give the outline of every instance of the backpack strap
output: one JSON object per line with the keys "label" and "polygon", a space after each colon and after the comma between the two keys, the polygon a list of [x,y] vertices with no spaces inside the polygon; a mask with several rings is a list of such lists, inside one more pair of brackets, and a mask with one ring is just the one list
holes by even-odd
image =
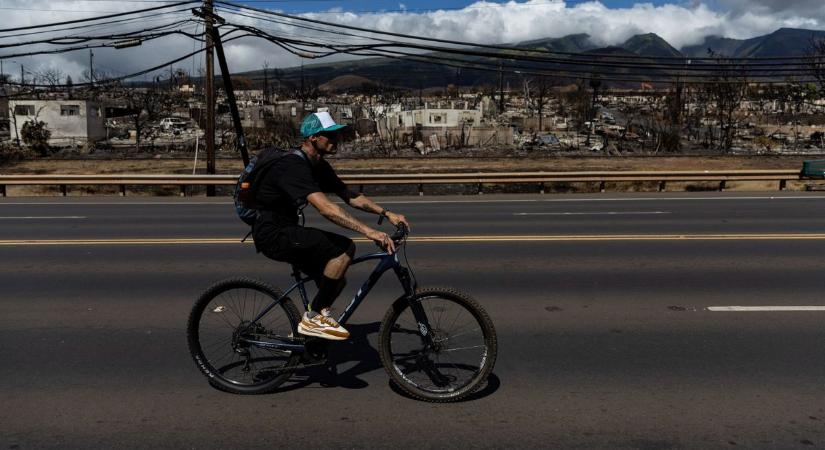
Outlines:
{"label": "backpack strap", "polygon": [[303,160],[311,165],[311,162],[310,162],[308,157],[304,151],[299,148],[297,149],[292,149],[289,154],[294,154],[300,156]]}
{"label": "backpack strap", "polygon": [[[297,209],[297,214],[300,219],[300,225],[301,227],[305,226],[305,217],[303,211],[306,207],[308,203],[305,201],[300,205],[296,205]],[[297,149],[293,149],[290,153],[300,156],[309,166],[312,170],[312,164],[305,152],[299,148]]]}

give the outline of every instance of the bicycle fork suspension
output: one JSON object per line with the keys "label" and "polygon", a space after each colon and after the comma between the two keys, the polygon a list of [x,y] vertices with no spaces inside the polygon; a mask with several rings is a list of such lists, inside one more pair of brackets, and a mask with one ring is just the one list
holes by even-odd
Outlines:
{"label": "bicycle fork suspension", "polygon": [[398,266],[394,269],[405,292],[405,296],[408,300],[415,319],[423,342],[428,347],[432,347],[434,343],[432,338],[430,325],[424,309],[419,302],[412,301],[416,288],[415,284],[410,276],[409,270],[405,267]]}

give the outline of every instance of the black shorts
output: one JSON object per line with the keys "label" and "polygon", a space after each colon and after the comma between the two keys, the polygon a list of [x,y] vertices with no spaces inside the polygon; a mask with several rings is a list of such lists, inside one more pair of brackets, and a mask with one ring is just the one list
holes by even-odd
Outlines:
{"label": "black shorts", "polygon": [[260,248],[261,253],[274,260],[290,263],[298,267],[301,271],[314,278],[318,278],[322,275],[327,262],[347,252],[353,244],[352,240],[344,236],[318,229],[298,226],[286,226],[278,229]]}

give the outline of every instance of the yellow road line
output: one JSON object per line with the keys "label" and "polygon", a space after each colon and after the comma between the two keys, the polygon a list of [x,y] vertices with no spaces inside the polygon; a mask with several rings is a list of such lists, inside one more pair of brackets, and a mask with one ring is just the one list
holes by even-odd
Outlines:
{"label": "yellow road line", "polygon": [[[510,235],[488,236],[481,235],[455,236],[418,236],[409,238],[410,242],[422,243],[501,242],[596,241],[685,241],[708,240],[825,240],[825,233],[808,233],[806,234],[707,234],[647,235]],[[240,238],[121,238],[117,239],[36,239],[0,240],[0,246],[70,245],[215,245],[236,244],[240,243]],[[355,242],[370,242],[363,238],[355,238]],[[245,243],[251,243],[250,239]]]}

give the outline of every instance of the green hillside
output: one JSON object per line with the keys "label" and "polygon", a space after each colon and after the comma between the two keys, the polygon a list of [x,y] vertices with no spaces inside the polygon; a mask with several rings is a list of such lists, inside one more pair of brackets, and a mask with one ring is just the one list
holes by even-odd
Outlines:
{"label": "green hillside", "polygon": [[661,37],[653,33],[651,33],[633,36],[619,47],[639,55],[655,57],[683,57],[682,53],[674,48]]}
{"label": "green hillside", "polygon": [[[557,38],[538,39],[507,45],[514,48],[546,50],[567,53],[619,55],[638,55],[652,58],[663,57],[707,57],[709,47],[716,53],[732,57],[764,57],[799,56],[804,55],[812,38],[825,39],[825,31],[782,28],[768,35],[745,40],[739,40],[716,36],[707,36],[702,44],[684,47],[681,52],[655,33],[640,34],[632,37],[619,46],[598,48],[587,34],[575,34]],[[342,62],[322,63],[283,69],[280,83],[297,87],[302,82],[320,86],[338,78],[339,82],[331,84],[338,90],[357,89],[357,84],[370,84],[408,89],[442,88],[449,85],[472,86],[494,86],[498,84],[498,71],[451,67],[418,61],[384,58],[369,58]],[[602,67],[575,66],[561,62],[553,63],[519,62],[508,64],[524,71],[547,70],[557,71],[580,70],[584,73],[607,70]],[[629,75],[654,77],[665,73],[633,68],[615,68],[610,71],[615,76]],[[499,59],[476,56],[462,58],[463,61],[492,63],[496,67],[499,63]],[[262,71],[240,73],[259,85],[263,77]],[[510,74],[505,76],[505,82],[520,85],[520,75]],[[558,83],[573,82],[577,75],[572,71],[569,79],[557,79]],[[439,56],[449,59],[454,57],[446,53],[430,53],[429,56]],[[556,55],[560,60],[567,57],[562,55]],[[479,49],[485,52],[494,52],[488,49]]]}

